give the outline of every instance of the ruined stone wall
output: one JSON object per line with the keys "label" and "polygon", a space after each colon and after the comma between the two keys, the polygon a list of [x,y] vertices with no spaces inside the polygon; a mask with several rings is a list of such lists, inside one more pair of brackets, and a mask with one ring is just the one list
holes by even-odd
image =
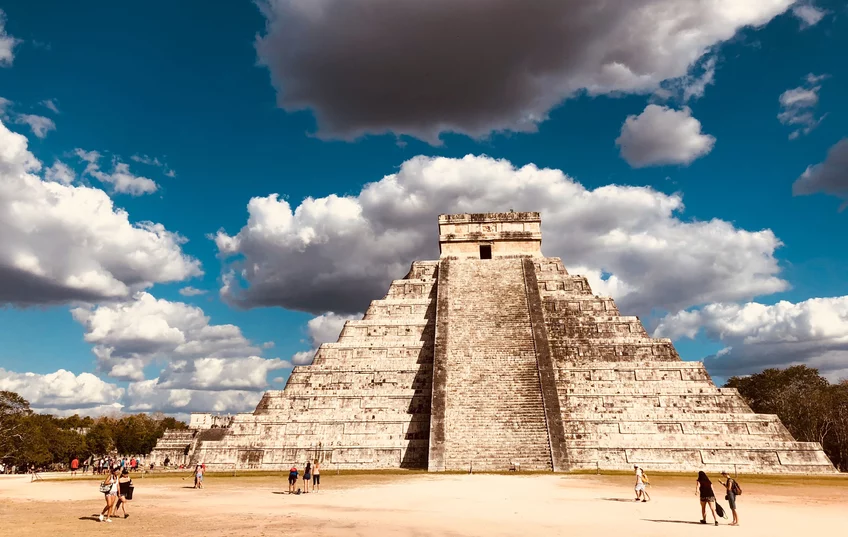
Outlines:
{"label": "ruined stone wall", "polygon": [[513,462],[519,464],[523,470],[552,470],[552,463],[532,330],[521,259],[442,259],[440,272],[437,338],[439,346],[436,357],[437,385],[433,392],[441,398],[433,407],[434,429],[430,449],[430,470],[508,470]]}
{"label": "ruined stone wall", "polygon": [[584,277],[569,275],[558,258],[545,258],[535,263],[551,351],[555,364],[569,465],[573,469],[631,469],[634,463],[658,470],[707,470],[735,469],[741,472],[787,473],[832,472],[833,467],[817,443],[796,442],[775,416],[754,414],[735,390],[716,387],[700,362],[683,362],[669,340],[650,338],[638,318],[621,316],[611,299],[595,297]]}
{"label": "ruined stone wall", "polygon": [[429,439],[437,262],[416,262],[405,279],[394,281],[384,299],[373,301],[362,320],[347,322],[337,342],[321,345],[312,365],[295,367],[284,390],[266,392],[254,413],[236,416],[227,433],[219,440],[204,441],[196,458],[214,469],[228,467],[279,469],[317,458],[330,468],[426,468]]}

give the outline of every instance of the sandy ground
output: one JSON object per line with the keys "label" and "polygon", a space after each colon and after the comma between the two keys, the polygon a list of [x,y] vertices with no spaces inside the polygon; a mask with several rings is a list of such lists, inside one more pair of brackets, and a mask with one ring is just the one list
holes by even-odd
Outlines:
{"label": "sandy ground", "polygon": [[848,478],[826,481],[799,478],[765,482],[743,481],[744,493],[739,499],[740,527],[730,527],[720,518],[720,527],[699,525],[700,511],[693,478],[652,476],[651,503],[633,502],[630,476],[490,475],[325,475],[321,492],[288,496],[283,478],[206,476],[206,490],[190,489],[191,480],[178,477],[133,478],[136,486],[129,519],[116,519],[112,524],[100,523],[96,517],[104,503],[92,479],[31,481],[28,476],[0,476],[0,531],[1,535],[27,536],[59,534],[64,537],[116,534],[138,536],[204,535],[260,536],[264,535],[325,536],[528,536],[563,535],[576,536],[683,536],[715,532],[749,536],[808,536],[843,533],[848,522]]}

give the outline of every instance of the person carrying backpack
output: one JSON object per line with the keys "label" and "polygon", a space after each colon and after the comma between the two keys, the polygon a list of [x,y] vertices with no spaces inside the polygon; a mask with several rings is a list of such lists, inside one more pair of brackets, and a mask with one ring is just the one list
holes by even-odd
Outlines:
{"label": "person carrying backpack", "polygon": [[736,505],[736,497],[742,493],[741,488],[736,480],[730,477],[727,471],[722,471],[722,475],[725,479],[724,485],[726,489],[726,494],[725,498],[728,502],[732,513],[733,519],[732,523],[729,525],[738,526],[738,517]]}

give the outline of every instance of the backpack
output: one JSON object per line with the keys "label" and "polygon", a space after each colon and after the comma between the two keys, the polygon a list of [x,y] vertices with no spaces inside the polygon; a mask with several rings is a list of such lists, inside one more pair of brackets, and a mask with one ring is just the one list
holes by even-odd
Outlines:
{"label": "backpack", "polygon": [[737,496],[742,494],[742,490],[740,486],[737,481],[734,478],[732,481],[731,487],[731,491],[734,495],[738,495]]}
{"label": "backpack", "polygon": [[646,475],[643,470],[642,475],[642,481],[645,485],[649,485],[650,483],[650,481],[647,475]]}

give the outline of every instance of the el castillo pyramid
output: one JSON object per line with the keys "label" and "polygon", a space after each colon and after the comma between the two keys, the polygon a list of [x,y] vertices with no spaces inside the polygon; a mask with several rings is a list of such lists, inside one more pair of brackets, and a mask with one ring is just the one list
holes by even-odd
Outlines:
{"label": "el castillo pyramid", "polygon": [[253,413],[237,415],[220,427],[209,428],[210,415],[192,415],[192,431],[169,431],[154,451],[154,458],[172,454],[172,464],[203,462],[212,469],[234,468],[281,469],[318,458],[329,469],[507,470],[518,464],[521,470],[631,469],[636,463],[654,470],[682,471],[735,469],[747,473],[828,473],[836,471],[818,443],[796,442],[776,416],[753,413],[735,389],[717,388],[700,362],[683,362],[669,339],[650,338],[638,317],[621,316],[612,298],[594,296],[585,277],[569,274],[560,259],[542,256],[540,213],[498,213],[443,215],[439,217],[440,260],[414,262],[405,278],[393,281],[385,298],[373,301],[362,320],[346,322],[337,342],[321,345],[312,365],[295,367],[283,391],[267,391]]}

